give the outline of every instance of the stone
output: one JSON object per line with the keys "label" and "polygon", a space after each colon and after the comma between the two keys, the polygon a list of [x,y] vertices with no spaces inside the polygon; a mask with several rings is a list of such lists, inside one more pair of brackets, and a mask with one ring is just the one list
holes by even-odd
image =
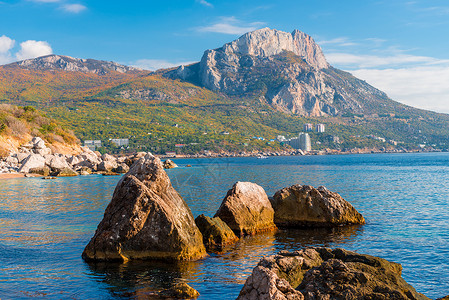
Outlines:
{"label": "stone", "polygon": [[64,167],[66,168],[58,169],[50,174],[53,176],[62,177],[67,177],[78,176],[78,173],[72,169],[68,167]]}
{"label": "stone", "polygon": [[276,227],[273,221],[274,211],[268,198],[263,188],[255,183],[247,182],[237,182],[228,192],[221,205],[214,217],[218,217],[222,220],[234,231],[237,236],[250,235],[260,232],[274,230]]}
{"label": "stone", "polygon": [[88,175],[92,174],[92,170],[90,168],[86,167],[82,167],[76,171],[81,175]]}
{"label": "stone", "polygon": [[126,163],[119,163],[117,167],[112,169],[113,172],[120,173],[126,173],[128,172],[130,168],[129,167]]}
{"label": "stone", "polygon": [[33,152],[35,153],[43,156],[52,154],[52,150],[49,148],[46,147],[42,148],[34,149]]}
{"label": "stone", "polygon": [[163,165],[164,169],[170,169],[178,167],[177,164],[175,164],[172,160],[168,159],[164,161]]}
{"label": "stone", "polygon": [[246,281],[237,299],[241,300],[264,299],[303,299],[307,300],[322,299],[346,299],[350,300],[369,299],[426,300],[430,299],[419,293],[401,277],[402,268],[399,264],[376,257],[340,249],[318,248],[311,247],[292,252],[282,251],[279,254],[263,258],[254,269],[251,275]]}
{"label": "stone", "polygon": [[22,164],[19,169],[18,172],[23,173],[28,173],[30,169],[43,168],[45,165],[45,159],[43,156],[36,154],[29,154],[27,158],[23,160]]}
{"label": "stone", "polygon": [[169,261],[190,260],[200,259],[207,255],[205,249],[201,234],[194,221],[193,215],[185,202],[172,186],[169,178],[164,169],[160,159],[147,153],[144,157],[140,158],[120,180],[116,187],[111,201],[105,211],[103,219],[98,226],[94,236],[84,250],[82,257],[89,261],[108,261],[115,260],[124,261],[136,259],[153,259]]}
{"label": "stone", "polygon": [[192,299],[196,298],[200,296],[199,292],[190,286],[186,283],[182,282],[175,285],[170,289],[164,291],[158,296],[177,299]]}
{"label": "stone", "polygon": [[115,160],[105,160],[107,161],[103,161],[98,164],[97,169],[99,171],[110,171],[118,167],[118,166]]}
{"label": "stone", "polygon": [[438,300],[449,300],[449,295],[441,298],[435,299]]}
{"label": "stone", "polygon": [[46,164],[54,171],[61,170],[65,168],[71,168],[71,167],[67,162],[65,157],[57,155],[53,155],[46,158]]}
{"label": "stone", "polygon": [[57,177],[49,176],[45,176],[41,178],[47,180],[52,179],[57,179]]}
{"label": "stone", "polygon": [[51,169],[47,166],[43,166],[45,167],[37,168],[33,168],[29,169],[29,173],[42,175],[43,176],[49,176],[51,172]]}
{"label": "stone", "polygon": [[330,227],[335,226],[357,224],[364,224],[365,220],[361,214],[348,202],[341,197],[338,193],[331,192],[324,187],[315,188],[307,185],[294,185],[276,192],[271,201],[272,206],[275,212],[274,217],[275,224],[280,227],[291,227],[295,228],[315,226]]}
{"label": "stone", "polygon": [[45,143],[46,142],[39,137],[35,137],[31,140],[31,144],[32,144],[34,149],[42,149],[46,148]]}
{"label": "stone", "polygon": [[218,217],[212,218],[208,217],[201,213],[195,220],[197,226],[202,234],[204,243],[208,251],[219,251],[223,249],[226,245],[229,245],[238,241],[238,237],[234,233],[229,226]]}

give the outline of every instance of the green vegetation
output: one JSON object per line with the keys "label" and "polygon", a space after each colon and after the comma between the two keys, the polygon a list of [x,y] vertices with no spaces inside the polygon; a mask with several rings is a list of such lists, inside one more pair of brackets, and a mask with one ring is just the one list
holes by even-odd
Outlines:
{"label": "green vegetation", "polygon": [[[287,78],[275,73],[267,64],[264,68],[253,70],[254,86],[244,94],[238,93],[229,97],[197,86],[191,83],[168,79],[158,75],[116,75],[102,76],[72,72],[49,72],[21,70],[18,75],[10,70],[0,69],[0,91],[0,102],[21,104],[25,107],[10,108],[14,111],[0,116],[0,133],[14,135],[29,132],[49,139],[73,142],[74,137],[61,130],[59,124],[74,131],[80,140],[101,139],[104,146],[103,151],[151,151],[155,153],[163,153],[167,151],[190,154],[205,150],[222,151],[281,150],[284,146],[273,140],[278,135],[292,137],[303,131],[303,123],[326,124],[326,133],[311,133],[313,149],[334,149],[349,150],[353,148],[392,148],[417,149],[422,144],[445,150],[449,144],[449,116],[410,108],[385,98],[381,104],[375,101],[366,103],[372,113],[368,115],[348,113],[338,117],[310,118],[278,112],[259,98],[264,94],[276,89],[286,83]],[[282,65],[298,58],[285,52],[270,63]],[[128,138],[130,143],[127,149],[118,148],[108,140],[115,138]],[[336,76],[350,84],[354,78],[345,72],[330,69]],[[35,106],[57,121],[52,121],[40,114],[31,105]],[[262,136],[264,140],[253,138]],[[333,137],[338,136],[339,142]]]}

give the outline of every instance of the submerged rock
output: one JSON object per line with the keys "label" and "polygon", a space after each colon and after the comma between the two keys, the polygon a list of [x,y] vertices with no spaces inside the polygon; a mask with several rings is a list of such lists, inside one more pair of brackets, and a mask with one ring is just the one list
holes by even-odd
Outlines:
{"label": "submerged rock", "polygon": [[273,209],[263,188],[256,184],[249,182],[237,182],[228,192],[216,214],[215,217],[219,217],[234,231],[237,236],[250,235],[259,232],[267,231],[277,229],[273,221],[274,213]]}
{"label": "submerged rock", "polygon": [[401,277],[402,268],[400,264],[388,261],[380,258],[340,249],[332,250],[328,248],[308,248],[293,252],[281,252],[277,255],[270,256],[262,259],[247,280],[237,299],[241,300],[264,299],[303,299],[307,300],[322,299],[345,299],[349,300],[366,299],[405,299],[426,300],[430,299],[419,293]]}
{"label": "submerged rock", "polygon": [[143,259],[156,259],[173,261],[180,260],[195,260],[206,256],[201,233],[195,224],[191,211],[181,197],[172,186],[169,178],[164,170],[160,160],[149,153],[136,162],[125,176],[120,179],[114,192],[112,199],[105,212],[103,220],[99,224],[94,236],[86,247],[82,255],[85,260],[116,260]]}
{"label": "submerged rock", "polygon": [[234,243],[238,241],[238,237],[234,233],[229,226],[218,217],[212,218],[206,216],[202,214],[195,219],[195,222],[201,232],[203,237],[203,241],[208,251],[221,250],[225,246]]}
{"label": "submerged rock", "polygon": [[330,191],[323,187],[316,188],[306,185],[294,185],[276,192],[271,202],[273,208],[275,212],[274,217],[274,221],[277,226],[284,227],[296,227],[319,226],[329,227],[334,226],[356,224],[364,224],[365,221],[363,217],[350,203],[345,200],[338,194]]}

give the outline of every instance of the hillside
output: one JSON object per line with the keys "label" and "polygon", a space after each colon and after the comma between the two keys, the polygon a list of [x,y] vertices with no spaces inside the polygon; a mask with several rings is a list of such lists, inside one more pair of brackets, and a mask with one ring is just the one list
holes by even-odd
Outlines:
{"label": "hillside", "polygon": [[18,148],[23,144],[29,142],[32,138],[36,136],[40,137],[46,141],[48,146],[56,153],[72,154],[80,151],[79,141],[72,132],[63,129],[59,123],[47,117],[31,106],[20,107],[7,104],[0,104],[0,157],[6,157],[12,152],[18,152]]}
{"label": "hillside", "polygon": [[269,29],[249,33],[215,50],[206,50],[200,63],[151,73],[135,69],[116,69],[116,64],[108,62],[68,58],[63,56],[45,57],[0,67],[0,102],[21,105],[34,105],[68,128],[72,129],[79,139],[101,139],[108,150],[118,150],[108,140],[115,138],[129,138],[130,150],[146,150],[158,153],[175,150],[182,153],[195,153],[203,150],[226,151],[277,150],[284,147],[274,140],[277,135],[295,136],[303,130],[303,123],[326,124],[326,133],[311,133],[314,149],[340,149],[345,152],[355,148],[397,149],[447,149],[449,144],[449,116],[406,106],[392,100],[384,93],[346,72],[334,68],[328,64],[319,47],[310,36],[298,31],[287,33]]}

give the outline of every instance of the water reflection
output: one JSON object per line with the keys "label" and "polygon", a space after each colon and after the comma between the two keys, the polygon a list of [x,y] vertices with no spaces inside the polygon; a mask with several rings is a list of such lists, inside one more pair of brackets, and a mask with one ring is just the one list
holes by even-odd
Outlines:
{"label": "water reflection", "polygon": [[347,227],[312,229],[289,229],[263,233],[258,235],[245,237],[239,240],[236,244],[227,246],[221,254],[212,253],[205,259],[194,262],[183,262],[176,264],[169,264],[160,262],[138,261],[133,261],[125,263],[89,263],[90,276],[101,283],[107,284],[109,293],[114,297],[132,297],[138,299],[156,295],[160,291],[168,289],[180,282],[185,282],[198,289],[201,294],[207,290],[208,298],[213,298],[214,289],[217,297],[228,299],[235,297],[239,290],[234,288],[243,284],[262,257],[276,253],[281,250],[293,251],[309,245],[331,246],[351,242],[362,232],[363,226],[352,226]]}
{"label": "water reflection", "polygon": [[132,297],[136,299],[148,299],[149,296],[155,296],[161,291],[169,289],[178,283],[183,282],[190,282],[196,273],[198,273],[198,263],[192,262],[182,262],[174,264],[170,264],[157,261],[130,261],[126,263],[105,262],[87,263],[90,271],[89,276],[99,282],[107,285],[109,293],[114,297]]}

